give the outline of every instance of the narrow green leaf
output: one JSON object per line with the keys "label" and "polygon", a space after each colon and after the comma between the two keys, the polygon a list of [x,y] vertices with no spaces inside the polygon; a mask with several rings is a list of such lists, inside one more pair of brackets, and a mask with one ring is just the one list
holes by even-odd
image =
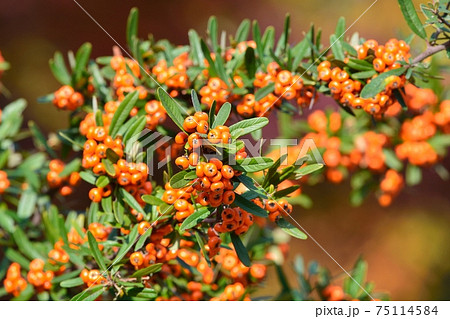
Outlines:
{"label": "narrow green leaf", "polygon": [[187,230],[192,228],[194,227],[211,214],[211,211],[207,209],[209,208],[203,207],[201,207],[192,214],[185,219],[181,225],[179,229],[179,233],[182,234]]}
{"label": "narrow green leaf", "polygon": [[133,278],[140,278],[154,273],[159,272],[162,268],[163,263],[157,263],[143,269],[141,269],[133,273],[130,277]]}
{"label": "narrow green leaf", "polygon": [[50,68],[55,78],[63,85],[70,85],[71,83],[71,77],[66,67],[63,56],[60,52],[55,52],[54,57],[49,62]]}
{"label": "narrow green leaf", "polygon": [[239,259],[245,266],[250,267],[251,265],[251,261],[246,248],[242,242],[239,236],[233,232],[231,233],[230,234],[231,240],[236,251],[237,255]]}
{"label": "narrow green leaf", "polygon": [[249,19],[244,19],[239,26],[236,32],[235,39],[236,42],[239,43],[247,40],[249,33],[251,24]]}
{"label": "narrow green leaf", "polygon": [[92,49],[92,45],[89,43],[84,43],[79,49],[76,54],[75,58],[75,62],[76,62],[74,71],[73,75],[74,85],[75,86],[78,84],[81,79],[89,61],[89,59]]}
{"label": "narrow green leaf", "polygon": [[273,92],[275,88],[275,83],[272,82],[270,83],[264,87],[257,90],[255,94],[255,100],[258,101],[265,97],[269,94]]}
{"label": "narrow green leaf", "polygon": [[283,218],[279,218],[277,221],[277,225],[284,231],[290,235],[296,238],[302,239],[303,240],[307,239],[307,235],[287,221],[287,220]]}
{"label": "narrow green leaf", "polygon": [[256,216],[263,217],[265,217],[264,218],[268,216],[268,212],[251,201],[238,194],[236,194],[234,204],[238,207]]}
{"label": "narrow green leaf", "polygon": [[228,101],[221,106],[221,107],[215,119],[211,128],[214,128],[218,126],[224,125],[228,119],[231,112],[231,105]]}
{"label": "narrow green leaf", "polygon": [[183,126],[184,118],[182,114],[183,110],[185,114],[186,113],[182,107],[177,103],[175,102],[173,98],[168,95],[168,93],[161,88],[158,88],[157,93],[158,96],[160,100],[168,115],[181,130],[184,131]]}
{"label": "narrow green leaf", "polygon": [[194,108],[196,112],[201,112],[202,110],[200,102],[197,94],[195,90],[193,88],[191,91],[191,97]]}
{"label": "narrow green leaf", "polygon": [[109,178],[107,176],[103,175],[101,175],[96,181],[96,186],[100,188],[106,187],[109,183]]}
{"label": "narrow green leaf", "polygon": [[120,187],[119,192],[122,196],[124,201],[132,208],[136,210],[136,211],[145,215],[145,211],[143,209],[133,196],[127,191],[123,188],[121,188]]}
{"label": "narrow green leaf", "polygon": [[375,96],[379,93],[383,91],[390,82],[390,78],[393,76],[399,76],[406,72],[406,68],[402,67],[403,68],[394,69],[383,73],[379,75],[375,78],[371,80],[371,82],[364,86],[361,92],[361,98],[367,99]]}
{"label": "narrow green leaf", "polygon": [[342,61],[345,57],[344,50],[342,44],[336,35],[334,35],[334,34],[330,36],[330,43],[331,49],[335,58]]}
{"label": "narrow green leaf", "polygon": [[405,19],[408,25],[413,32],[423,39],[426,39],[427,36],[423,25],[417,13],[413,3],[412,0],[398,0],[399,5]]}
{"label": "narrow green leaf", "polygon": [[92,172],[88,171],[84,171],[80,172],[80,177],[85,181],[90,184],[95,185],[96,183],[96,178]]}
{"label": "narrow green leaf", "polygon": [[99,267],[103,272],[107,271],[107,268],[105,263],[104,258],[100,251],[98,247],[98,244],[95,238],[90,231],[87,232],[88,238],[89,246],[93,256],[96,262]]}
{"label": "narrow green leaf", "polygon": [[230,165],[235,169],[241,171],[250,173],[254,172],[258,172],[268,168],[272,166],[273,164],[273,160],[269,158],[261,157],[252,157],[254,158],[249,158],[241,159],[236,161],[237,165]]}
{"label": "narrow green leaf", "polygon": [[135,105],[138,99],[138,91],[130,92],[120,104],[115,113],[111,121],[109,129],[109,135],[115,138],[117,132],[123,124],[128,117],[132,109]]}
{"label": "narrow green leaf", "polygon": [[17,213],[18,217],[22,219],[26,219],[30,217],[33,213],[37,200],[37,195],[33,190],[29,189],[25,191],[24,191],[21,196],[19,202],[18,208],[17,209]]}
{"label": "narrow green leaf", "polygon": [[155,196],[151,195],[144,195],[141,197],[143,201],[153,206],[159,206],[163,204],[164,202],[163,200]]}
{"label": "narrow green leaf", "polygon": [[257,117],[259,118],[246,119],[234,124],[229,127],[230,131],[230,134],[233,139],[236,139],[244,135],[245,135],[262,128],[267,125],[269,121],[267,118],[263,117]]}
{"label": "narrow green leaf", "polygon": [[61,287],[66,288],[70,288],[79,286],[84,284],[83,280],[79,277],[75,278],[62,281],[60,284]]}
{"label": "narrow green leaf", "polygon": [[406,169],[406,184],[409,186],[414,186],[420,183],[422,179],[422,171],[420,167],[413,165],[409,164]]}
{"label": "narrow green leaf", "polygon": [[126,31],[127,41],[129,48],[133,48],[133,38],[137,38],[138,22],[138,18],[139,14],[138,9],[134,7],[130,11],[127,22],[127,26]]}

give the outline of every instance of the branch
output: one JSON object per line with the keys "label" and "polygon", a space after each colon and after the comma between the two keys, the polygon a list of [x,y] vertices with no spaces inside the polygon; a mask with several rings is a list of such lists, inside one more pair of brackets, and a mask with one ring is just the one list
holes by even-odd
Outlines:
{"label": "branch", "polygon": [[450,48],[450,41],[445,42],[445,43],[433,46],[428,46],[428,48],[422,53],[413,59],[411,66],[412,66],[416,65],[424,60],[429,57],[441,51],[442,51],[446,50]]}

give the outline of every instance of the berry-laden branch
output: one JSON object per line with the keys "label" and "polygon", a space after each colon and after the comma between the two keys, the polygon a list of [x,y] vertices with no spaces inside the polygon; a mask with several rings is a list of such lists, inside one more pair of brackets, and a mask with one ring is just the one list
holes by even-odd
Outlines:
{"label": "berry-laden branch", "polygon": [[[219,46],[217,21],[213,16],[208,23],[208,39],[201,39],[195,31],[189,31],[190,45],[178,46],[165,41],[143,40],[137,38],[137,9],[133,9],[128,20],[127,40],[134,59],[124,58],[115,48],[113,56],[91,58],[92,45],[86,44],[69,57],[71,68],[67,68],[62,54],[57,51],[50,63],[51,70],[61,85],[58,90],[40,99],[70,113],[70,126],[59,133],[60,139],[48,139],[34,124],[30,126],[36,148],[28,150],[16,146],[25,102],[17,101],[2,109],[0,126],[0,179],[2,248],[9,265],[4,282],[7,297],[86,300],[112,299],[129,300],[250,300],[254,291],[263,283],[269,267],[276,267],[284,299],[367,300],[369,296],[358,294],[360,287],[367,287],[368,294],[374,294],[363,280],[367,265],[361,260],[355,266],[360,281],[349,280],[343,288],[331,282],[325,270],[309,267],[310,274],[298,273],[299,281],[308,283],[298,291],[286,284],[282,268],[289,251],[288,239],[280,232],[305,241],[307,235],[289,223],[289,215],[300,219],[300,207],[309,208],[313,202],[301,189],[307,183],[316,184],[325,179],[335,184],[351,178],[353,204],[360,204],[369,194],[375,194],[381,206],[388,206],[404,186],[420,183],[422,168],[434,168],[442,174],[446,170],[438,165],[447,156],[450,143],[450,103],[439,99],[433,91],[413,85],[429,75],[416,65],[428,57],[449,47],[449,43],[432,46],[412,61],[413,72],[407,72],[405,63],[411,59],[410,46],[402,39],[392,39],[383,44],[353,36],[351,43],[341,38],[316,66],[306,71],[324,47],[312,28],[304,40],[294,45],[289,44],[290,29],[288,17],[281,39],[276,43],[272,27],[262,33],[257,23],[244,20],[227,47]],[[284,137],[301,139],[284,154],[279,150],[264,150],[263,154],[252,154],[245,138],[261,139],[271,111],[279,119]],[[342,109],[333,111],[314,110],[305,120],[294,117],[315,104],[319,94],[330,96]],[[339,19],[336,34],[345,31],[345,19]],[[60,203],[69,213],[63,215],[53,203]],[[87,196],[78,185],[82,183],[91,188]],[[89,198],[89,208],[78,196]],[[10,164],[8,157],[24,162]],[[161,162],[170,159],[169,165],[160,167]],[[303,145],[314,145],[305,152]]]}

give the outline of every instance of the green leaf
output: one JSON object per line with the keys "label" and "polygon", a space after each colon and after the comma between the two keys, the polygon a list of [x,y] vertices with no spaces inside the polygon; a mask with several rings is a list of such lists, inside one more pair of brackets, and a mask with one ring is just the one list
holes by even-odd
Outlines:
{"label": "green leaf", "polygon": [[345,64],[352,69],[359,71],[372,71],[374,70],[373,66],[374,65],[368,62],[368,61],[356,59],[348,59],[350,60]]}
{"label": "green leaf", "polygon": [[173,175],[169,182],[170,186],[173,188],[178,189],[184,187],[190,183],[190,180],[188,180],[184,178],[188,173],[190,171],[182,171],[178,173],[174,175]]}
{"label": "green leaf", "polygon": [[116,172],[114,166],[111,161],[107,158],[102,159],[102,161],[105,168],[106,173],[111,176],[115,176]]}
{"label": "green leaf", "polygon": [[233,232],[231,233],[230,234],[231,240],[236,251],[237,255],[239,259],[245,266],[250,267],[251,265],[251,261],[246,248],[242,242],[239,236]]}
{"label": "green leaf", "polygon": [[120,195],[122,196],[124,201],[132,208],[136,210],[136,211],[145,215],[145,211],[144,210],[141,206],[131,194],[123,188],[120,188],[119,191]]}
{"label": "green leaf", "polygon": [[368,266],[367,265],[367,261],[366,263],[363,259],[359,258],[354,267],[351,273],[352,277],[350,278],[346,278],[344,285],[345,288],[346,286],[346,293],[355,298],[361,289],[361,285],[362,287],[366,276]]}
{"label": "green leaf", "polygon": [[98,247],[98,244],[95,238],[90,231],[87,232],[88,238],[89,246],[93,256],[97,264],[101,270],[102,272],[106,272],[107,268],[105,263],[104,258],[100,251]]}
{"label": "green leaf", "polygon": [[217,53],[218,51],[218,29],[217,20],[215,16],[211,16],[208,21],[208,29],[207,27],[208,34],[210,38],[213,49],[213,51]]}
{"label": "green leaf", "polygon": [[378,73],[374,70],[369,70],[371,71],[364,71],[353,73],[351,74],[351,78],[356,79],[366,79],[371,78]]}
{"label": "green leaf", "polygon": [[394,69],[383,73],[379,75],[375,78],[371,80],[371,82],[364,86],[364,87],[361,92],[360,96],[365,99],[371,98],[375,96],[379,93],[382,92],[389,83],[391,75],[392,76],[399,76],[403,74],[406,70],[406,68],[402,67],[403,68]]}
{"label": "green leaf", "polygon": [[[25,270],[28,270],[29,268],[30,261],[14,249],[10,248],[8,248],[5,253],[5,256],[8,260],[12,262],[16,262],[22,266]],[[29,259],[33,259],[35,258],[31,258]]]}
{"label": "green leaf", "polygon": [[250,133],[259,129],[260,129],[265,126],[269,123],[268,119],[264,117],[257,117],[259,118],[246,119],[234,124],[229,127],[230,131],[230,134],[233,139],[236,139],[242,136]]}
{"label": "green leaf", "polygon": [[416,185],[420,183],[422,179],[422,171],[420,167],[413,165],[409,164],[406,169],[406,173],[405,171],[406,177],[406,183],[408,186],[412,186]]}
{"label": "green leaf", "polygon": [[270,182],[273,177],[277,171],[280,166],[282,162],[284,162],[288,155],[287,153],[279,157],[277,161],[275,161],[268,171],[266,175],[262,184],[263,187],[270,185]]}
{"label": "green leaf", "polygon": [[295,173],[295,174],[303,176],[308,175],[318,170],[322,169],[324,165],[322,164],[309,164],[294,171]]}
{"label": "green leaf", "polygon": [[109,135],[115,138],[118,131],[128,117],[132,109],[135,105],[138,99],[138,91],[130,92],[120,104],[113,116],[109,129]]}
{"label": "green leaf", "polygon": [[211,54],[207,45],[201,38],[200,41],[201,49],[202,51],[204,56],[208,62],[209,66],[208,69],[210,77],[214,77],[218,76],[218,74],[215,63],[214,62],[211,57]]}
{"label": "green leaf", "polygon": [[84,284],[83,280],[79,277],[75,278],[62,281],[60,284],[61,287],[66,288],[70,288],[79,286]]}
{"label": "green leaf", "polygon": [[248,47],[245,52],[245,64],[249,78],[254,78],[256,71],[257,67],[254,49],[252,47]]}
{"label": "green leaf", "polygon": [[263,217],[268,217],[268,212],[251,201],[238,194],[236,194],[234,203],[233,204],[242,209],[256,216]]}
{"label": "green leaf", "polygon": [[168,94],[168,93],[161,88],[158,88],[157,93],[158,96],[160,100],[168,115],[181,130],[184,131],[183,126],[184,118],[181,112],[183,109],[184,113],[186,113],[182,107],[171,97]]}
{"label": "green leaf", "polygon": [[208,266],[211,267],[211,261],[205,247],[205,243],[203,239],[200,235],[199,232],[195,232],[194,235],[201,250],[203,256],[207,262]]}
{"label": "green leaf", "polygon": [[154,273],[159,272],[162,268],[163,263],[157,263],[143,269],[141,269],[135,272],[131,275],[131,278],[140,278]]}
{"label": "green leaf", "polygon": [[399,5],[405,19],[408,25],[413,32],[423,39],[426,39],[427,36],[423,25],[417,13],[413,3],[412,0],[398,0]]}
{"label": "green leaf", "polygon": [[302,239],[303,240],[307,239],[307,235],[296,227],[283,218],[279,218],[277,221],[277,225],[284,231],[290,235],[296,238]]}
{"label": "green leaf", "polygon": [[103,175],[101,177],[100,175],[96,182],[96,186],[100,188],[106,187],[109,183],[109,178],[107,176]]}
{"label": "green leaf", "polygon": [[94,174],[90,171],[84,171],[80,172],[80,177],[85,181],[90,184],[95,185],[96,183],[96,178]]}
{"label": "green leaf", "polygon": [[144,245],[148,237],[149,238],[151,236],[152,232],[152,227],[150,227],[141,235],[140,236],[136,244],[135,249],[136,251],[141,249]]}
{"label": "green leaf", "polygon": [[283,32],[277,44],[276,50],[275,51],[275,55],[279,56],[282,52],[287,50],[288,43],[290,32],[290,16],[288,13],[285,18]]}
{"label": "green leaf", "polygon": [[66,67],[63,56],[60,52],[55,52],[53,59],[50,60],[49,63],[50,68],[55,78],[63,85],[70,85],[71,81],[71,77]]}
{"label": "green leaf", "polygon": [[134,7],[130,11],[127,22],[126,35],[127,41],[129,48],[133,48],[133,38],[137,38],[138,24],[138,19],[139,13],[138,9]]}
{"label": "green leaf", "polygon": [[218,112],[217,116],[216,116],[212,125],[211,128],[214,128],[218,126],[224,125],[228,119],[231,112],[231,104],[228,102],[227,102],[223,104]]}
{"label": "green leaf", "polygon": [[188,33],[189,40],[191,49],[191,54],[194,61],[196,65],[203,66],[204,66],[204,57],[200,43],[200,39],[196,31],[191,29]]}
{"label": "green leaf", "polygon": [[295,71],[300,64],[303,59],[306,55],[308,51],[309,47],[309,42],[305,39],[304,39],[295,46],[292,50],[293,59],[292,60],[291,71]]}
{"label": "green leaf", "polygon": [[278,191],[273,194],[273,197],[277,199],[280,198],[284,197],[294,192],[300,188],[300,185],[294,185]]}
{"label": "green leaf", "polygon": [[59,177],[63,178],[69,176],[72,172],[79,171],[79,170],[81,166],[81,160],[78,158],[76,158],[73,160],[65,166],[63,170],[59,173]]}
{"label": "green leaf", "polygon": [[345,57],[344,50],[342,44],[338,38],[338,36],[334,34],[333,33],[330,37],[330,43],[331,49],[335,58],[342,61]]}
{"label": "green leaf", "polygon": [[250,173],[254,172],[258,172],[268,168],[272,166],[273,164],[273,160],[269,158],[263,157],[254,157],[252,158],[247,158],[241,159],[236,161],[237,165],[230,165],[235,169],[241,171]]}
{"label": "green leaf", "polygon": [[264,87],[257,90],[255,94],[255,100],[258,101],[265,97],[269,94],[273,92],[275,88],[275,83],[272,82],[270,83]]}
{"label": "green leaf", "polygon": [[207,208],[205,207],[201,207],[192,214],[185,219],[181,225],[179,229],[179,233],[182,234],[187,230],[192,228],[194,227],[206,218],[211,214],[211,211]]}
{"label": "green leaf", "polygon": [[120,248],[115,258],[112,263],[112,265],[114,265],[122,259],[136,242],[136,238],[137,239],[139,235],[138,230],[138,225],[136,224],[131,230],[127,237],[126,236],[126,240],[124,243]]}
{"label": "green leaf", "polygon": [[196,112],[201,112],[202,110],[200,102],[197,94],[195,90],[193,88],[191,91],[191,97],[194,108]]}
{"label": "green leaf", "polygon": [[46,260],[41,255],[35,248],[29,240],[22,229],[20,227],[16,227],[14,232],[12,235],[16,244],[18,247],[20,252],[30,259],[34,259],[39,258],[43,260]]}
{"label": "green leaf", "polygon": [[403,164],[397,157],[395,153],[392,149],[383,149],[383,153],[385,157],[385,162],[388,167],[393,169],[397,171],[401,171],[403,168]]}
{"label": "green leaf", "polygon": [[144,195],[141,197],[143,201],[153,206],[159,206],[165,203],[164,202],[162,199],[161,199],[155,196],[151,195]]}
{"label": "green leaf", "polygon": [[340,17],[337,24],[335,31],[335,35],[339,38],[339,37],[343,36],[346,30],[346,24],[345,17]]}
{"label": "green leaf", "polygon": [[250,20],[248,19],[244,19],[239,26],[236,32],[235,38],[234,40],[238,43],[242,42],[247,40],[249,34],[250,28]]}
{"label": "green leaf", "polygon": [[86,288],[86,289],[73,297],[72,297],[71,301],[92,301],[96,299],[103,294],[104,290],[103,291],[104,287],[101,285],[94,285],[96,286]]}
{"label": "green leaf", "polygon": [[127,141],[134,142],[140,137],[140,134],[144,129],[146,125],[146,116],[142,115],[138,117],[137,118],[134,122],[126,132],[123,138],[123,142],[126,146],[128,144]]}
{"label": "green leaf", "polygon": [[17,210],[17,214],[19,218],[24,219],[26,219],[30,217],[33,213],[37,200],[37,194],[33,191],[31,189],[27,189],[29,190],[24,191],[21,196],[19,202]]}
{"label": "green leaf", "polygon": [[75,67],[73,75],[74,85],[75,88],[79,82],[82,78],[83,72],[86,68],[87,64],[88,64],[90,55],[92,50],[92,45],[89,43],[84,43],[79,49],[76,54],[75,61]]}

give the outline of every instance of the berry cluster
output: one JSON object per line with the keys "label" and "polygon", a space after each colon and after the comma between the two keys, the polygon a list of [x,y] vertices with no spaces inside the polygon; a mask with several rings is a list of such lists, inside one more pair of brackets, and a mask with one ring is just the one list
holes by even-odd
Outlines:
{"label": "berry cluster", "polygon": [[11,294],[16,297],[20,295],[20,294],[27,286],[27,282],[21,275],[21,268],[19,264],[15,262],[8,267],[8,268],[4,282],[3,282],[5,289],[6,292]]}
{"label": "berry cluster", "polygon": [[39,291],[50,290],[52,286],[51,282],[54,276],[54,272],[49,270],[50,271],[44,271],[44,261],[40,259],[35,259],[30,262],[30,269],[27,275],[27,281],[32,285]]}
{"label": "berry cluster", "polygon": [[442,101],[439,107],[439,111],[438,112],[434,114],[434,122],[439,126],[443,133],[448,134],[450,134],[450,100],[444,100],[446,101]]}
{"label": "berry cluster", "polygon": [[10,187],[10,182],[8,178],[7,173],[4,171],[0,170],[0,194],[3,194],[6,189]]}
{"label": "berry cluster", "polygon": [[188,52],[184,52],[173,59],[172,64],[168,68],[167,61],[163,59],[158,61],[158,62],[152,69],[152,73],[156,75],[156,79],[159,83],[164,84],[168,87],[174,91],[170,92],[173,97],[178,95],[178,90],[184,90],[189,88],[190,84],[189,78],[186,72],[188,67],[192,65],[192,62],[189,58]]}
{"label": "berry cluster", "polygon": [[75,171],[71,173],[67,176],[63,177],[60,176],[64,169],[65,165],[61,160],[56,159],[49,161],[49,171],[46,176],[49,187],[54,188],[59,188],[59,193],[63,196],[67,196],[73,193],[73,188],[79,184],[81,179],[79,173]]}
{"label": "berry cluster", "polygon": [[245,233],[253,223],[253,215],[238,207],[232,208],[230,207],[223,210],[221,214],[221,221],[215,224],[214,230],[220,233],[230,232],[234,232],[238,235]]}
{"label": "berry cluster", "polygon": [[402,124],[400,136],[403,141],[404,142],[396,147],[396,153],[399,159],[403,160],[407,160],[414,165],[422,166],[435,164],[438,160],[438,154],[427,141],[429,139],[435,135],[437,130],[434,121],[433,113],[426,111],[424,113],[406,121]]}
{"label": "berry cluster", "polygon": [[[387,79],[388,84],[384,91],[369,99],[363,99],[359,95],[363,85],[370,82],[370,78],[365,83],[358,79],[352,79],[350,74],[345,70],[338,67],[332,67],[331,61],[322,61],[318,67],[318,78],[327,83],[331,93],[336,100],[343,105],[357,109],[363,109],[371,115],[379,116],[386,112],[390,106],[396,102],[392,92],[393,90],[402,88],[405,84],[405,78],[393,75]],[[403,41],[399,41],[395,39],[391,39],[384,45],[379,45],[377,41],[373,40],[366,41],[358,50],[358,59],[364,60],[370,56],[373,60],[373,66],[377,74],[372,77],[372,79],[384,72],[401,67],[400,63],[409,59],[409,46]],[[347,63],[349,62],[347,57]]]}
{"label": "berry cluster", "polygon": [[396,171],[391,169],[389,169],[385,174],[383,179],[381,181],[380,185],[380,189],[381,193],[378,198],[378,201],[381,206],[385,207],[390,205],[393,199],[401,190],[404,184],[403,176]]}
{"label": "berry cluster", "polygon": [[106,278],[103,277],[99,270],[95,269],[89,270],[84,268],[80,274],[80,277],[83,281],[88,287],[99,285],[102,285],[106,283]]}
{"label": "berry cluster", "polygon": [[207,84],[200,89],[199,93],[201,97],[201,103],[207,105],[209,108],[214,100],[217,104],[216,110],[220,109],[220,106],[229,100],[230,96],[230,92],[227,85],[224,81],[217,77],[213,77],[208,80]]}
{"label": "berry cluster", "polygon": [[247,94],[243,97],[241,102],[237,105],[236,110],[238,114],[245,118],[266,116],[267,117],[270,113],[271,106],[276,102],[277,98],[274,94],[270,93],[264,97],[260,101],[256,101],[254,94]]}
{"label": "berry cluster", "polygon": [[[89,224],[88,229],[92,234],[96,240],[97,242],[101,242],[106,241],[108,237],[112,230],[112,227],[108,227],[99,223],[96,222],[94,223]],[[103,251],[103,245],[99,243],[98,248]]]}
{"label": "berry cluster", "polygon": [[58,108],[64,110],[68,110],[73,111],[80,107],[84,104],[84,98],[81,93],[77,92],[70,86],[64,85],[54,93],[53,104]]}
{"label": "berry cluster", "polygon": [[61,239],[54,244],[54,248],[48,253],[49,260],[51,264],[61,264],[59,271],[59,272],[63,272],[66,268],[64,264],[68,263],[70,258],[68,254],[63,248],[64,243]]}

